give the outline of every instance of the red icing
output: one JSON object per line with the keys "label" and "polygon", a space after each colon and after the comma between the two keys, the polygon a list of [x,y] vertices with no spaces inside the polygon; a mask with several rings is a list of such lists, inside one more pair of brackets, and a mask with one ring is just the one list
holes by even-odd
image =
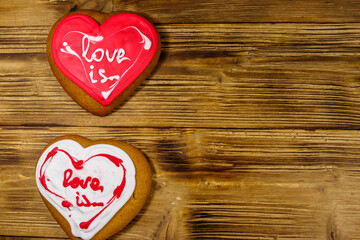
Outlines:
{"label": "red icing", "polygon": [[85,196],[87,195],[81,195],[84,201],[85,202],[79,202],[79,193],[77,192],[76,200],[77,204],[77,206],[82,207],[91,207],[91,206],[95,207],[99,206],[103,206],[105,205],[101,202],[93,202],[91,203],[87,197]]}
{"label": "red icing", "polygon": [[104,188],[102,187],[104,186],[100,186],[100,180],[96,178],[93,178],[90,184],[90,187],[95,191],[100,190],[102,193]]}
{"label": "red icing", "polygon": [[79,169],[78,170],[83,168],[83,163],[85,163],[81,160],[79,160],[73,157],[67,152],[61,149],[58,149],[58,151],[60,151],[64,153],[68,156],[72,163],[75,169]]}
{"label": "red icing", "polygon": [[78,170],[83,168],[83,161],[81,160],[79,160],[71,156],[70,154],[63,150],[58,148],[59,147],[55,147],[54,149],[49,152],[44,163],[50,158],[51,158],[60,151],[61,152],[65,153],[68,156],[72,163],[75,169],[79,169]]}
{"label": "red icing", "polygon": [[62,200],[62,206],[66,208],[68,208],[69,212],[70,211],[70,207],[74,207],[73,206],[69,201],[64,200],[63,202]]}
{"label": "red icing", "polygon": [[95,155],[89,158],[87,161],[92,158],[95,157],[104,157],[106,158],[112,162],[118,167],[121,165],[122,161],[122,160],[118,158],[108,154],[98,154],[96,155]]}
{"label": "red icing", "polygon": [[120,197],[126,184],[126,170],[122,164],[121,166],[123,169],[124,173],[122,181],[120,185],[114,190],[112,198],[107,202],[107,204],[101,211],[88,221],[86,222],[81,222],[79,226],[80,226],[81,229],[87,229],[94,220],[106,209],[109,205],[113,203],[115,199]]}
{"label": "red icing", "polygon": [[100,103],[104,106],[109,104],[120,94],[144,71],[155,55],[158,47],[158,39],[156,31],[152,25],[145,19],[137,15],[129,13],[123,13],[111,17],[100,25],[90,17],[85,15],[79,14],[71,15],[63,19],[58,25],[53,35],[51,45],[54,62],[63,74]]}
{"label": "red icing", "polygon": [[[78,225],[83,229],[87,229],[94,220],[109,206],[114,202],[114,200],[120,197],[126,184],[126,170],[122,164],[122,160],[114,156],[107,154],[100,154],[94,155],[90,157],[85,161],[76,159],[64,150],[54,147],[48,154],[45,160],[40,168],[40,174],[39,178],[40,182],[45,189],[52,194],[64,200],[62,202],[62,206],[66,208],[71,211],[70,207],[74,207],[70,201],[65,200],[65,198],[52,191],[47,187],[45,179],[45,170],[43,173],[43,167],[47,161],[51,161],[51,160],[57,153],[61,152],[65,154],[70,160],[75,169],[81,170],[84,164],[90,160],[95,157],[103,157],[107,159],[113,163],[117,167],[122,167],[123,171],[123,178],[121,183],[115,189],[112,196],[105,206],[103,202],[91,202],[85,195],[81,195],[82,201],[80,202],[80,196],[79,192],[76,192],[76,203],[78,207],[103,207],[98,213],[89,220],[85,222],[82,222]],[[80,177],[75,177],[71,180],[73,172],[70,168],[64,171],[64,177],[63,186],[66,187],[71,186],[69,187],[75,188],[80,187],[85,189],[89,185],[95,191],[100,190],[102,193],[104,187],[100,185],[100,181],[98,178],[94,178],[90,176],[84,180],[79,178]]]}
{"label": "red icing", "polygon": [[49,152],[45,160],[40,169],[40,176],[39,178],[40,182],[45,189],[52,194],[62,199],[64,199],[63,197],[51,191],[47,186],[45,179],[45,174],[42,170],[45,163],[55,155],[58,151],[57,152],[58,148],[56,147],[51,151]]}
{"label": "red icing", "polygon": [[100,186],[100,180],[97,178],[93,178],[89,176],[84,180],[79,178],[80,177],[75,177],[71,180],[70,180],[72,176],[73,172],[71,169],[67,169],[64,173],[64,178],[63,185],[65,188],[69,186],[70,186],[75,189],[76,188],[80,186],[81,187],[84,189],[86,189],[89,182],[91,181],[90,186],[94,191],[100,190],[102,192],[104,188],[103,186]]}

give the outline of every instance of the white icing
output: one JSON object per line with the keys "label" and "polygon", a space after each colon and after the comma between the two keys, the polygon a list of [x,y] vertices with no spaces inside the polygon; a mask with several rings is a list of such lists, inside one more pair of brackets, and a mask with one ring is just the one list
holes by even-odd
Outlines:
{"label": "white icing", "polygon": [[152,44],[149,38],[144,35],[139,29],[133,26],[128,27],[131,28],[133,28],[138,31],[139,35],[140,34],[143,39],[141,43],[145,43],[144,45],[144,49],[147,50],[149,50],[150,49]]}
{"label": "white icing", "polygon": [[91,70],[89,74],[90,79],[92,83],[96,83],[98,81],[94,79],[93,78],[93,71],[94,67],[92,64],[90,67]]}
{"label": "white icing", "polygon": [[[109,52],[107,49],[106,53],[106,57],[111,64],[115,58],[116,54],[118,50],[119,49],[115,49],[112,57],[109,56]],[[123,50],[124,55],[125,55],[125,51],[122,49],[120,50]]]}
{"label": "white icing", "polygon": [[112,63],[116,56],[117,61],[119,64],[123,61],[126,60],[130,60],[129,58],[125,57],[124,58],[125,52],[125,50],[121,48],[119,49],[115,49],[112,57],[108,56],[110,55],[110,51],[107,49],[98,48],[92,53],[90,58],[87,57],[89,48],[90,47],[90,43],[99,42],[103,40],[103,37],[98,39],[100,40],[98,41],[90,41],[91,38],[95,38],[92,36],[88,35],[84,33],[81,33],[84,35],[82,39],[82,57],[89,63],[94,61],[99,62],[101,62],[106,56],[107,61],[111,63]]}
{"label": "white icing", "polygon": [[[92,36],[79,31],[72,31],[68,33],[63,37],[71,33],[79,33],[83,35],[82,40],[82,58],[74,51],[68,46],[67,42],[62,42],[65,49],[61,48],[60,51],[64,53],[76,56],[81,62],[85,73],[87,72],[85,69],[83,59],[89,63],[94,62],[101,62],[105,59],[111,63],[116,59],[117,63],[120,64],[125,60],[130,61],[132,60],[125,56],[126,52],[123,48],[115,49],[111,57],[108,49],[97,48],[91,55],[89,59],[88,52],[90,47],[90,43],[100,42],[104,39],[103,36]],[[105,76],[105,69],[98,69],[98,74],[103,78],[99,81],[102,83],[106,83],[109,79],[110,81],[116,80],[116,82],[111,86],[109,90],[100,92],[106,100],[118,84],[124,75],[133,67],[136,62],[142,51],[142,49],[137,58],[129,68],[125,70],[121,76],[117,75],[109,76]],[[143,49],[148,50],[151,48],[152,44],[151,40],[137,28],[134,26],[129,26],[111,34],[113,35],[121,31],[131,28],[136,30],[142,38],[142,41],[139,43],[144,43]],[[92,84],[96,83],[100,80],[94,79],[93,66],[91,70],[89,73],[89,79]]]}
{"label": "white icing", "polygon": [[102,77],[101,82],[102,83],[104,83],[108,81],[106,80],[111,80],[111,81],[115,79],[118,80],[121,78],[117,75],[112,76],[108,77],[107,77],[104,75],[105,71],[104,69],[99,69],[98,74]]}
{"label": "white icing", "polygon": [[106,99],[107,99],[113,90],[114,88],[109,89],[111,90],[106,91],[102,91],[101,93],[105,100]]}
{"label": "white icing", "polygon": [[[98,231],[102,229],[115,214],[129,199],[133,193],[135,188],[135,167],[130,157],[122,150],[112,145],[102,144],[94,145],[84,148],[78,143],[72,140],[61,140],[51,145],[44,151],[39,160],[36,169],[36,182],[40,192],[59,212],[70,224],[73,235],[84,239],[91,239]],[[55,147],[64,150],[74,157],[79,160],[85,160],[97,154],[108,154],[120,158],[123,162],[122,164],[126,170],[126,183],[123,191],[120,197],[115,199],[90,225],[87,229],[80,229],[79,223],[88,221],[100,212],[104,207],[100,206],[82,207],[77,206],[91,202],[102,203],[106,206],[109,201],[113,196],[114,190],[122,183],[124,172],[122,166],[118,167],[107,158],[100,156],[94,157],[84,163],[83,168],[79,170],[75,169],[71,161],[67,155],[60,151],[52,157],[43,165],[47,156]],[[88,177],[97,178],[100,180],[100,185],[103,186],[103,191],[98,190],[94,191],[90,185],[91,180],[85,190],[80,186],[74,189],[71,186],[63,187],[64,174],[67,169],[71,169],[73,173],[70,180],[76,177],[84,180]],[[39,179],[42,174],[45,174],[46,184],[49,190],[63,197],[63,199],[51,193],[44,188]],[[68,201],[74,206],[68,208],[61,206],[64,199]]]}
{"label": "white icing", "polygon": [[[105,74],[105,69],[99,69],[98,72],[98,74],[103,78],[99,81],[102,83],[104,83],[108,81],[106,80],[111,80],[111,81],[115,79],[118,80],[120,79],[120,76],[116,75],[107,77],[107,76],[103,75]],[[90,67],[91,71],[89,73],[90,80],[93,84],[94,83],[98,82],[98,80],[94,79],[93,75],[93,71],[94,67],[92,64]]]}
{"label": "white icing", "polygon": [[[123,29],[121,30],[124,30],[128,28],[133,28],[138,31],[138,32],[142,38],[142,42],[140,43],[145,43],[144,45],[144,49],[147,50],[149,50],[150,49],[152,44],[149,38],[144,35],[139,29],[133,26],[130,26]],[[112,85],[111,85],[109,90],[107,91],[102,91],[101,93],[104,98],[107,99],[112,92],[118,84],[121,81],[117,81]],[[135,61],[133,61],[133,64],[121,75],[120,79],[132,68],[137,61],[140,55],[141,55],[142,49],[140,53],[137,57]]]}

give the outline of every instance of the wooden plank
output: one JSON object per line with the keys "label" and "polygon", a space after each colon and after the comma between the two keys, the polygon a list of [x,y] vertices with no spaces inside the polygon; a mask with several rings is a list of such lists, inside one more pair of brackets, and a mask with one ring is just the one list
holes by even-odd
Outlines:
{"label": "wooden plank", "polygon": [[338,1],[332,0],[328,1],[322,0],[318,1],[314,0],[294,0],[290,1],[284,0],[274,0],[270,1],[264,0],[251,1],[241,0],[226,0],[222,1],[216,0],[200,0],[195,3],[191,0],[181,1],[156,0],[144,1],[139,1],[134,0],[130,1],[117,1],[115,5],[115,10],[140,12],[145,14],[156,23],[218,23],[265,22],[328,22],[336,23],[341,22],[359,22],[360,18],[358,2],[354,0],[347,1],[343,0]]}
{"label": "wooden plank", "polygon": [[27,1],[19,0],[5,1],[7,0],[1,0],[0,17],[0,22],[2,26],[27,26],[31,25],[33,26],[45,24],[54,23],[62,16],[71,9],[73,5],[72,1],[52,0],[31,0]]}
{"label": "wooden plank", "polygon": [[[200,0],[195,3],[190,0],[177,1],[159,0],[150,0],[144,1],[131,0],[127,1],[115,1],[113,10],[120,11],[128,11],[137,12],[146,16],[155,23],[213,23],[266,22],[280,22],[323,23],[360,22],[359,5],[357,0],[294,0],[293,1],[281,0],[266,1],[266,0],[249,1],[243,0]],[[112,7],[109,0],[94,0],[90,1],[80,0],[75,1],[67,0],[32,0],[26,1],[20,0],[4,1],[1,1],[1,8],[0,23],[4,26],[23,26],[47,24],[56,22],[56,20],[67,13],[76,5],[81,9],[85,9],[102,10],[107,12],[111,11]]]}
{"label": "wooden plank", "polygon": [[123,231],[113,239],[218,239],[270,239],[349,238],[360,235],[359,220],[360,212],[358,184],[360,177],[360,136],[358,130],[318,130],[314,131],[296,130],[261,130],[183,129],[76,127],[2,127],[0,138],[0,212],[0,236],[65,237],[42,203],[36,188],[34,178],[35,163],[39,153],[49,140],[62,134],[81,134],[92,139],[103,138],[120,139],[133,144],[146,154],[154,170],[153,187],[149,201],[136,219]]}
{"label": "wooden plank", "polygon": [[15,27],[0,36],[0,125],[35,125],[104,126],[155,127],[203,127],[226,128],[350,128],[357,129],[359,125],[359,106],[358,68],[360,59],[357,55],[359,45],[356,40],[360,38],[360,28],[357,24],[195,24],[158,25],[163,44],[163,51],[159,64],[153,73],[127,101],[106,118],[98,118],[88,113],[71,100],[58,84],[49,68],[45,54],[46,33],[49,27]]}
{"label": "wooden plank", "polygon": [[[42,240],[45,238],[40,237],[33,237],[17,236],[0,236],[1,239],[4,240]],[[56,237],[58,238],[46,238],[46,239],[50,240],[63,239],[65,238]]]}
{"label": "wooden plank", "polygon": [[112,3],[107,0],[24,0],[0,1],[0,239],[68,239],[40,200],[34,180],[35,163],[42,148],[54,137],[65,134],[80,134],[92,139],[109,138],[127,141],[140,149],[147,155],[154,172],[151,194],[144,208],[131,224],[112,239],[353,239],[360,235],[360,193],[357,188],[360,179],[359,142],[359,60],[360,14],[358,1],[354,0],[274,0],[270,1],[218,0],[181,1],[149,0],[114,1],[114,10],[139,12],[154,22],[162,37],[163,51],[158,67],[131,98],[111,115],[105,118],[95,117],[81,109],[64,93],[49,69],[45,54],[45,45],[48,32],[52,24],[77,4],[80,8],[110,11]]}

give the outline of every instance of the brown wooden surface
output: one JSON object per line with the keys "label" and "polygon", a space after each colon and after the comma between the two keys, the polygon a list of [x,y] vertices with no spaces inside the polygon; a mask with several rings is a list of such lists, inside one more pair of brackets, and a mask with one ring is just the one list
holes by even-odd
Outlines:
{"label": "brown wooden surface", "polygon": [[[93,139],[117,139],[133,144],[146,154],[153,168],[153,186],[148,202],[138,216],[121,232],[114,239],[360,239],[360,23],[360,2],[353,0],[293,0],[252,1],[238,0],[178,0],[108,1],[16,0],[0,1],[0,239],[62,239],[67,237],[48,212],[37,191],[34,176],[36,160],[43,147],[52,139],[63,134],[78,134]],[[163,51],[158,65],[152,74],[130,98],[110,115],[104,118],[93,116],[81,108],[66,95],[52,74],[46,59],[46,37],[53,23],[77,4],[80,9],[135,11],[143,14],[154,22],[162,37]]]}

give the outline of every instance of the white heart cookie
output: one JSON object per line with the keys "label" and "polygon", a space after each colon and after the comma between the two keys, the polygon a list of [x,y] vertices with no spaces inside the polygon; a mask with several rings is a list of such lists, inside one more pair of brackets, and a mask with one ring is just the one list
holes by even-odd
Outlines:
{"label": "white heart cookie", "polygon": [[90,239],[104,227],[113,217],[129,200],[134,193],[136,185],[136,170],[132,159],[125,151],[116,146],[109,144],[96,144],[90,145],[84,148],[80,143],[71,139],[63,139],[53,143],[44,150],[39,159],[36,169],[36,182],[41,194],[62,216],[69,223],[72,235],[84,239]]}

